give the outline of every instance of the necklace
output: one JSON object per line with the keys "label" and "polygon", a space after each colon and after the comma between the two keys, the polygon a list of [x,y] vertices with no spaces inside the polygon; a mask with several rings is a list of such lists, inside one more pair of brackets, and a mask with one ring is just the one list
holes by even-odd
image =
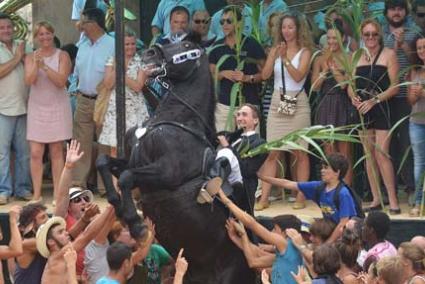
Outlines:
{"label": "necklace", "polygon": [[371,62],[372,58],[375,58],[379,52],[380,51],[376,52],[377,53],[373,54],[370,52],[366,52],[365,57],[365,58],[367,62]]}

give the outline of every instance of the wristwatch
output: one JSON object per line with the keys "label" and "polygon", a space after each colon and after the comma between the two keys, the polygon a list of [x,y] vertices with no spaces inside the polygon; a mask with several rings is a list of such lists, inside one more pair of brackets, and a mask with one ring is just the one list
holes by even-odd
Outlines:
{"label": "wristwatch", "polygon": [[290,65],[290,61],[286,59],[285,60],[284,65],[288,67]]}
{"label": "wristwatch", "polygon": [[250,75],[250,82],[253,83],[254,83],[255,77],[254,75]]}
{"label": "wristwatch", "polygon": [[375,96],[374,99],[377,104],[378,104],[382,101],[379,99],[379,96]]}
{"label": "wristwatch", "polygon": [[49,66],[45,65],[41,68],[45,71],[48,71],[48,67]]}

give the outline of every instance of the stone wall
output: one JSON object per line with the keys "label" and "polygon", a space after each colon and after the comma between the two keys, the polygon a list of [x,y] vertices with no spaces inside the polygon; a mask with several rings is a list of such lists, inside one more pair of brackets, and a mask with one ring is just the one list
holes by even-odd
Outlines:
{"label": "stone wall", "polygon": [[33,9],[32,13],[33,19],[33,23],[36,23],[42,20],[47,20],[53,24],[57,36],[61,41],[62,44],[73,43],[77,41],[79,37],[79,34],[71,20],[72,0],[38,0],[33,2]]}

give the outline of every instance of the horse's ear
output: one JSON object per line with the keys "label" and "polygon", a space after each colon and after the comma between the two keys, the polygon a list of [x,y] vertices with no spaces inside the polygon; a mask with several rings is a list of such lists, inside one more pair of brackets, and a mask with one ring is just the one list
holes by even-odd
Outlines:
{"label": "horse's ear", "polygon": [[186,35],[187,36],[183,39],[186,41],[189,41],[200,45],[202,40],[202,35],[199,33],[192,30]]}

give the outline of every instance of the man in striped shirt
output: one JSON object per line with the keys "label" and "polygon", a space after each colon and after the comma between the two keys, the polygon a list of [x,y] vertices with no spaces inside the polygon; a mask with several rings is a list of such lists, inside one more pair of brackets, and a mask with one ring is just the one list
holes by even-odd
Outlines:
{"label": "man in striped shirt", "polygon": [[[405,76],[408,71],[409,63],[410,45],[420,30],[414,21],[412,17],[408,15],[408,5],[406,0],[386,0],[385,3],[384,15],[386,19],[386,23],[383,27],[384,37],[384,46],[392,49],[396,52],[400,69],[400,82],[405,81]],[[399,168],[404,156],[410,145],[408,125],[408,120],[398,127],[394,133],[391,143],[390,153],[395,163],[395,169]],[[389,106],[390,108],[390,122],[393,127],[400,119],[411,114],[411,108],[406,99],[407,89],[405,86],[400,86],[398,94],[390,100]],[[403,165],[400,177],[408,189],[414,189],[413,168],[413,162],[411,152]]]}

